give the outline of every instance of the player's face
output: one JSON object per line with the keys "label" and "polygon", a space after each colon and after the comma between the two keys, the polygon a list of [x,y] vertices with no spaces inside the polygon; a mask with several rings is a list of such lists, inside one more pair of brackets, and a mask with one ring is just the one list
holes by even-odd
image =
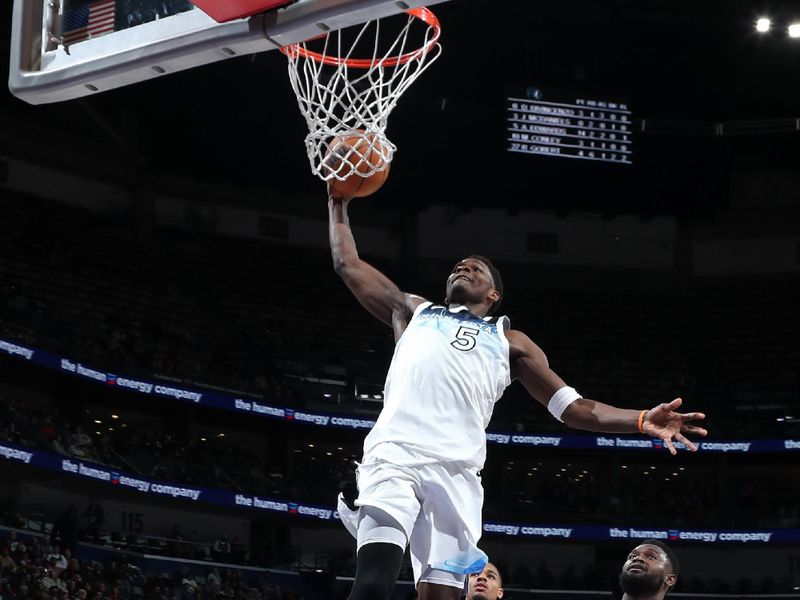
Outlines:
{"label": "player's face", "polygon": [[623,566],[619,579],[622,590],[632,596],[640,596],[653,595],[661,591],[664,586],[671,587],[675,584],[677,578],[674,574],[665,552],[659,547],[647,544],[643,544],[633,549],[629,554]]}
{"label": "player's face", "polygon": [[446,296],[447,302],[460,304],[473,303],[479,303],[491,297],[490,304],[499,299],[499,295],[495,289],[491,274],[487,265],[477,259],[467,258],[456,264],[447,280],[446,287]]}
{"label": "player's face", "polygon": [[488,563],[480,573],[471,574],[469,577],[469,589],[465,600],[495,600],[503,597],[503,592],[502,583],[497,569],[492,563]]}

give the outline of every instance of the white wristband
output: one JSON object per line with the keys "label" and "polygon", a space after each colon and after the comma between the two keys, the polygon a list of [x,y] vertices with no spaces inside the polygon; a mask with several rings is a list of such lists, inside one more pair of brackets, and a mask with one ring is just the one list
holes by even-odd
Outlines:
{"label": "white wristband", "polygon": [[562,416],[567,407],[576,400],[583,397],[573,388],[569,386],[565,386],[557,390],[548,403],[547,407],[549,411],[557,420],[562,421]]}

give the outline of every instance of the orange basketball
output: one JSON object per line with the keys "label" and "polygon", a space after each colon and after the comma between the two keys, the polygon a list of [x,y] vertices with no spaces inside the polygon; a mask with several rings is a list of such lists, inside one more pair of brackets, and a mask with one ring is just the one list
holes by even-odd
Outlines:
{"label": "orange basketball", "polygon": [[324,164],[331,172],[342,173],[352,173],[343,180],[332,178],[329,182],[329,193],[334,197],[348,198],[357,197],[363,197],[373,194],[384,184],[388,176],[390,163],[386,163],[385,169],[366,176],[375,167],[381,166],[384,161],[382,154],[384,145],[373,135],[365,137],[354,135],[345,138],[337,137],[330,142],[328,152]]}

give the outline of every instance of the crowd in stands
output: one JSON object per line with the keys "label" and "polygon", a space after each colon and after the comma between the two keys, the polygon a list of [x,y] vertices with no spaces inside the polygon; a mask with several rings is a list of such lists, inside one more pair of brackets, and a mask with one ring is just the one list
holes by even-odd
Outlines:
{"label": "crowd in stands", "polygon": [[486,517],[501,521],[512,514],[519,520],[538,523],[545,514],[550,522],[583,524],[616,523],[645,527],[660,523],[679,528],[727,528],[745,525],[755,527],[797,527],[800,523],[800,488],[790,466],[777,467],[772,463],[774,456],[747,470],[746,475],[736,466],[724,467],[717,461],[689,461],[681,462],[617,454],[611,461],[596,457],[548,457],[518,456],[504,465],[498,460],[491,461],[484,473],[484,482],[488,490],[485,511]]}
{"label": "crowd in stands", "polygon": [[[22,200],[4,195],[0,197],[0,220],[8,227],[0,242],[4,260],[0,265],[0,334],[23,343],[61,353],[104,369],[158,375],[198,385],[211,385],[290,399],[294,391],[283,375],[375,357],[375,341],[388,336],[370,335],[381,327],[365,323],[356,304],[350,302],[330,266],[330,259],[325,251],[172,232],[143,245],[129,229],[86,211],[27,198]],[[352,349],[356,340],[363,341],[364,352]],[[333,329],[329,316],[338,315]],[[276,285],[286,291],[276,294]]]}
{"label": "crowd in stands", "polygon": [[57,407],[50,405],[33,405],[11,397],[6,393],[0,395],[0,442],[4,441],[54,452],[61,455],[82,459],[157,479],[214,488],[230,488],[281,497],[284,492],[283,467],[260,461],[236,442],[217,437],[185,439],[155,419],[148,420],[148,426],[138,426],[122,423],[116,429],[105,427],[100,431],[87,416],[74,422],[64,416]]}
{"label": "crowd in stands", "polygon": [[800,414],[800,345],[797,341],[800,330],[800,315],[796,309],[797,300],[800,296],[800,278],[789,278],[777,276],[761,276],[706,282],[700,286],[700,303],[724,377],[728,384],[733,407],[747,407],[747,413],[760,414],[772,419]]}
{"label": "crowd in stands", "polygon": [[[174,572],[153,572],[136,564],[136,555],[117,545],[116,550],[104,554],[105,560],[81,557],[88,547],[82,543],[67,548],[57,535],[31,535],[20,529],[24,523],[5,512],[1,521],[5,528],[0,530],[0,597],[6,600],[293,600],[303,598],[292,585],[279,582],[269,572],[245,573],[235,565],[245,563],[235,555],[219,553],[214,542],[214,556],[195,557],[190,561],[178,561]],[[504,587],[543,590],[614,590],[618,571],[599,572],[597,566],[590,563],[554,569],[538,557],[531,557],[530,561],[507,563],[502,560],[495,561],[504,576]],[[725,594],[763,594],[790,593],[796,590],[796,582],[790,577],[755,580],[743,576],[730,579],[692,577],[681,581],[679,590],[683,592]],[[353,577],[355,567],[353,551],[344,551],[334,555],[327,564],[315,565],[333,576]],[[399,577],[407,581],[413,578],[407,556]],[[163,555],[182,556],[162,548]],[[304,596],[310,600],[318,596]]]}
{"label": "crowd in stands", "polygon": [[295,600],[299,596],[292,590],[283,590],[270,579],[269,573],[262,573],[255,581],[246,579],[241,570],[211,566],[202,569],[186,562],[180,574],[158,573],[147,573],[129,561],[124,553],[118,554],[116,559],[104,563],[97,560],[83,559],[76,554],[76,549],[63,547],[51,536],[18,535],[16,528],[0,532],[3,537],[0,541],[0,596],[5,600],[202,600],[207,599],[230,600]]}
{"label": "crowd in stands", "polygon": [[596,291],[567,291],[549,290],[545,293],[515,292],[509,294],[502,307],[513,319],[514,326],[526,332],[545,350],[550,364],[566,381],[590,397],[601,399],[620,406],[637,406],[645,399],[671,399],[679,395],[691,395],[695,383],[686,361],[675,302],[670,296],[647,293],[620,293]]}
{"label": "crowd in stands", "polygon": [[[158,230],[144,240],[126,221],[51,202],[3,193],[0,197],[0,220],[7,225],[0,243],[0,334],[19,342],[63,354],[107,370],[162,377],[194,385],[214,386],[278,398],[286,404],[303,404],[315,393],[298,382],[309,376],[336,373],[339,379],[381,384],[393,349],[390,331],[364,313],[332,271],[328,250],[267,241],[194,233],[176,229]],[[698,346],[678,302],[668,294],[548,289],[546,293],[519,288],[507,294],[502,309],[546,350],[551,363],[576,389],[617,404],[638,406],[643,400],[691,396],[697,381],[692,369],[713,370],[705,365],[688,365],[686,346]],[[723,377],[729,384],[716,414],[728,414],[731,404],[776,399],[787,406],[798,406],[797,348],[791,333],[799,328],[791,301],[800,284],[796,279],[762,277],[736,283],[699,282],[699,308],[707,318],[708,332],[693,331],[711,337]],[[521,414],[527,426],[556,427],[543,411],[532,409]],[[496,421],[521,416],[518,404],[512,412],[500,403]],[[511,398],[524,395],[512,386],[507,395]]]}
{"label": "crowd in stands", "polygon": [[[513,452],[499,448],[490,450],[483,478],[488,491],[485,508],[487,518],[503,521],[509,513],[522,520],[538,523],[545,514],[550,522],[581,524],[606,524],[614,522],[636,525],[670,524],[674,526],[721,528],[734,521],[741,527],[793,527],[800,524],[800,482],[791,469],[773,465],[770,457],[748,471],[745,485],[738,484],[737,466],[721,466],[716,458],[695,456],[680,462],[665,455],[651,458],[629,453],[616,453],[614,461],[566,452],[543,455],[533,449]],[[253,451],[233,433],[225,436],[185,435],[152,415],[139,424],[114,421],[115,427],[94,425],[95,414],[82,412],[73,423],[51,404],[24,403],[5,394],[0,397],[0,439],[94,462],[159,480],[329,505],[341,490],[350,498],[355,492],[353,461],[360,455],[360,435],[356,440],[342,434],[336,441],[319,441],[310,430],[296,431],[284,450],[276,454]],[[694,490],[691,494],[672,494],[676,487]]]}
{"label": "crowd in stands", "polygon": [[[161,377],[188,385],[220,387],[276,399],[283,405],[303,405],[310,391],[301,378],[333,372],[345,380],[381,381],[393,347],[389,331],[365,314],[335,277],[327,250],[172,231],[143,240],[118,221],[71,207],[0,193],[0,221],[6,225],[0,245],[0,336],[28,346],[63,354],[110,371]],[[503,520],[511,513],[519,520],[601,524],[617,518],[630,524],[720,527],[729,522],[770,528],[800,525],[800,485],[771,467],[748,475],[748,485],[729,487],[730,494],[722,499],[715,464],[706,463],[680,474],[682,488],[694,493],[670,494],[673,484],[662,473],[646,475],[640,458],[624,473],[616,462],[564,465],[562,456],[508,461],[491,452],[486,471],[486,518]],[[353,493],[352,458],[359,454],[358,440],[343,441],[341,452],[310,452],[302,435],[291,442],[292,458],[256,453],[230,437],[208,437],[176,431],[154,418],[144,427],[95,428],[89,415],[64,415],[57,400],[32,403],[21,397],[0,396],[0,441],[38,448],[159,479],[329,504],[340,489]],[[685,353],[686,340],[674,299],[650,294],[554,291],[543,294],[523,291],[508,297],[502,308],[545,349],[556,370],[575,387],[616,404],[636,406],[691,393],[697,383]],[[716,362],[730,387],[728,397],[736,406],[765,402],[798,410],[798,313],[791,299],[798,296],[800,280],[763,277],[741,282],[701,284],[698,309],[706,316]],[[6,539],[0,553],[2,600],[202,600],[210,597],[243,600],[280,598],[266,585],[255,592],[239,581],[234,571],[196,578],[194,585],[148,577],[129,565],[83,562],[53,541],[24,544]],[[605,580],[590,572],[553,573],[544,565],[508,565],[508,580],[523,587],[593,588]],[[193,560],[247,561],[246,552],[229,539],[209,541],[174,532],[173,541],[157,550]],[[517,387],[498,405],[497,420],[528,430],[560,428],[539,405],[525,399]],[[785,591],[782,582],[695,582],[692,591]],[[339,556],[331,565],[338,574],[350,574],[353,556]],[[91,539],[136,549],[136,542],[93,533]],[[728,436],[751,434],[754,418]]]}
{"label": "crowd in stands", "polygon": [[108,444],[108,438],[93,439],[80,425],[72,426],[59,416],[59,412],[54,408],[39,410],[26,405],[18,399],[13,399],[4,394],[0,398],[0,440],[26,446],[50,450],[64,456],[70,456],[108,465],[117,468],[121,468],[120,458],[114,454]]}
{"label": "crowd in stands", "polygon": [[[552,569],[545,560],[531,564],[521,563],[507,564],[499,560],[497,566],[504,575],[504,586],[540,590],[616,590],[619,572],[614,569],[601,574],[594,565],[588,564],[583,567],[571,565],[559,570]],[[685,578],[679,582],[677,589],[678,593],[709,594],[760,594],[791,593],[795,591],[796,585],[792,577],[788,576],[778,580],[768,577],[755,581],[745,576],[726,581],[716,577],[705,578],[697,577]]]}

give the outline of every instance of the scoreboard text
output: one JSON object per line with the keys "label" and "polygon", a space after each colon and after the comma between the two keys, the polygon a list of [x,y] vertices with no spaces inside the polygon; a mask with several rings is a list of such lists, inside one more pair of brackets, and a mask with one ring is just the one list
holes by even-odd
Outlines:
{"label": "scoreboard text", "polygon": [[515,153],[561,157],[625,164],[632,164],[632,114],[626,103],[588,97],[567,92],[544,91],[536,87],[530,87],[524,90],[515,90],[507,96],[506,138],[508,151]]}

